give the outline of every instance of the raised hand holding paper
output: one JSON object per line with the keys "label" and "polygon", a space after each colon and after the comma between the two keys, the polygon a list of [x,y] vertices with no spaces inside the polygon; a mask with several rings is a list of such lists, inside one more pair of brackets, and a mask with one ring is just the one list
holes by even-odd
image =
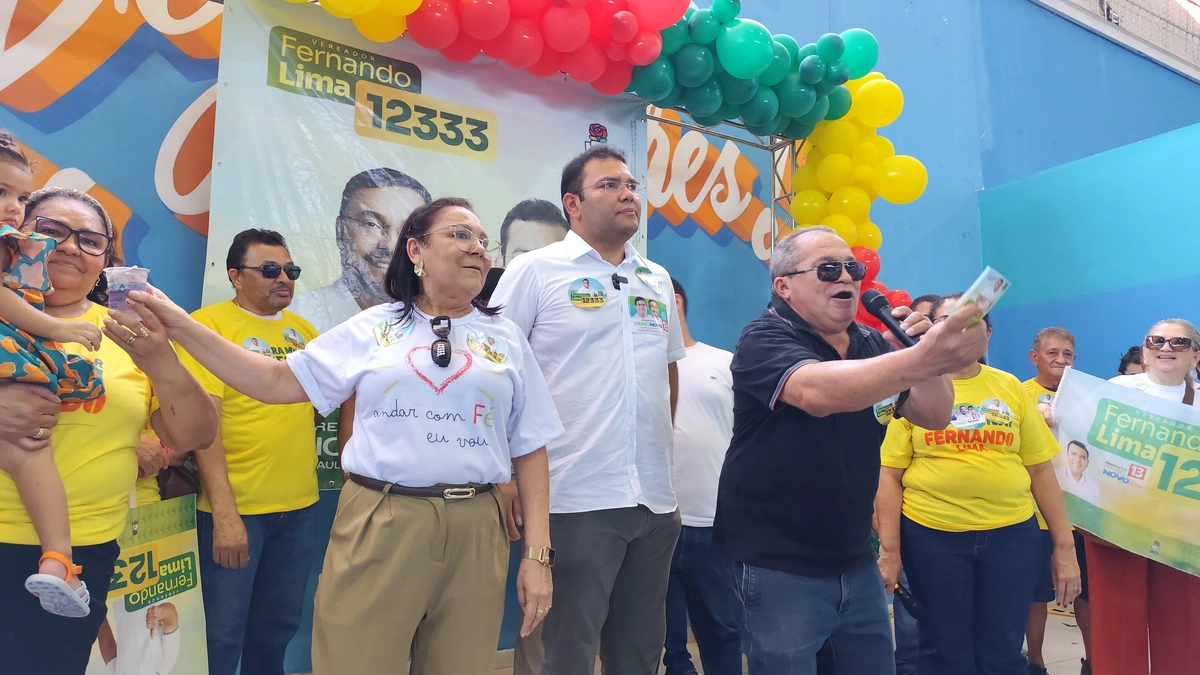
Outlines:
{"label": "raised hand holding paper", "polygon": [[[1010,286],[1010,281],[988,265],[978,278],[964,294],[956,301],[955,310],[960,309],[970,304],[976,304],[982,311],[981,318],[995,305]],[[975,324],[979,319],[975,319],[967,326]]]}

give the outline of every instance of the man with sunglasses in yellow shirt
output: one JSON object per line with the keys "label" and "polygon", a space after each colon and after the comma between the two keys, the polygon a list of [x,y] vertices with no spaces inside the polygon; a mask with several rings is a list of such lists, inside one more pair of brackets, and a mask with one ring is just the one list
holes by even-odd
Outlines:
{"label": "man with sunglasses in yellow shirt", "polygon": [[[266,405],[231,389],[180,349],[180,358],[211,396],[220,415],[220,432],[212,447],[195,452],[202,486],[198,503],[197,524],[210,675],[234,675],[241,660],[241,675],[281,674],[285,648],[298,629],[312,556],[315,548],[317,490],[314,411],[310,404]],[[227,272],[236,297],[201,308],[192,317],[237,345],[281,360],[318,336],[312,324],[286,309],[291,303],[300,268],[294,264],[281,234],[254,228],[235,235],[227,256]]]}

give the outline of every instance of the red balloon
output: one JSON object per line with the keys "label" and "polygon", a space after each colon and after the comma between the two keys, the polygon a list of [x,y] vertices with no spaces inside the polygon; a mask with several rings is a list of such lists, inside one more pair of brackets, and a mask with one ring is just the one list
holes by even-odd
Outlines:
{"label": "red balloon", "polygon": [[613,41],[624,43],[631,41],[639,34],[639,25],[636,17],[630,12],[626,10],[615,13],[610,21],[611,27],[611,36]]}
{"label": "red balloon", "polygon": [[510,11],[513,16],[530,17],[539,16],[545,9],[550,4],[550,0],[509,0]]}
{"label": "red balloon", "polygon": [[482,42],[481,44],[483,53],[489,57],[498,60],[504,60],[505,55],[506,53],[499,37],[492,40]]}
{"label": "red balloon", "polygon": [[898,307],[909,307],[912,303],[912,297],[906,290],[898,289],[889,292],[886,297],[893,308]]}
{"label": "red balloon", "polygon": [[592,83],[603,75],[608,61],[600,49],[590,42],[585,42],[583,46],[573,52],[564,55],[563,64],[563,70],[575,80],[582,83]]}
{"label": "red balloon", "polygon": [[874,280],[880,272],[881,266],[881,260],[877,252],[867,247],[853,247],[851,250],[853,255],[856,260],[866,265],[866,275],[863,282],[869,282]]}
{"label": "red balloon", "polygon": [[480,41],[468,35],[464,32],[460,32],[458,36],[452,44],[440,51],[444,57],[451,61],[459,63],[464,63],[469,62],[479,55],[482,45]]}
{"label": "red balloon", "polygon": [[628,60],[628,45],[624,43],[610,42],[605,47],[605,54],[610,61],[624,61]]}
{"label": "red balloon", "polygon": [[598,45],[604,45],[611,40],[610,26],[613,15],[626,8],[627,0],[592,0],[583,7],[588,13],[591,24],[590,32],[593,39]]}
{"label": "red balloon", "polygon": [[425,0],[407,19],[407,28],[409,33],[418,44],[428,49],[440,50],[449,46],[454,42],[459,32],[460,24],[454,4],[447,0]]}
{"label": "red balloon", "polygon": [[623,93],[628,86],[632,78],[633,66],[629,62],[609,60],[604,72],[598,79],[591,83],[593,89],[602,94],[611,96]]}
{"label": "red balloon", "polygon": [[533,76],[544,78],[553,76],[561,71],[563,58],[560,53],[548,47],[544,47],[541,58],[535,64],[527,69]]}
{"label": "red balloon", "polygon": [[574,7],[583,7],[589,0],[563,0],[564,4]]}
{"label": "red balloon", "polygon": [[520,69],[528,68],[536,64],[541,57],[544,47],[544,43],[540,29],[537,23],[531,19],[523,17],[513,17],[504,32],[497,38],[502,59],[512,67]]}
{"label": "red balloon", "polygon": [[553,6],[546,10],[541,22],[542,32],[546,45],[557,51],[565,53],[573,52],[581,48],[587,40],[590,32],[590,20],[586,11],[582,9],[568,6]]}
{"label": "red balloon", "polygon": [[659,31],[671,26],[683,17],[689,5],[689,0],[628,0],[628,9],[636,16],[643,31]]}
{"label": "red balloon", "polygon": [[496,37],[504,30],[508,23],[511,15],[508,0],[461,0],[459,11],[461,27],[463,32],[479,40],[490,40]]}
{"label": "red balloon", "polygon": [[628,57],[634,66],[647,66],[658,58],[662,51],[662,39],[658,32],[654,31],[642,32],[628,47]]}

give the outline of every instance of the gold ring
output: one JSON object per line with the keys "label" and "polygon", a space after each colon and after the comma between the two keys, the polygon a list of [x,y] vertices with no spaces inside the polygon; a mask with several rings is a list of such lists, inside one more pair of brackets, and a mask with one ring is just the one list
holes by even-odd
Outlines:
{"label": "gold ring", "polygon": [[133,342],[139,337],[136,335],[130,335],[127,339],[127,344],[131,346],[135,343]]}
{"label": "gold ring", "polygon": [[46,432],[46,428],[38,428],[36,433],[33,437],[34,440],[41,440],[44,436]]}
{"label": "gold ring", "polygon": [[138,337],[145,338],[149,337],[150,333],[148,329],[144,325],[139,329]]}

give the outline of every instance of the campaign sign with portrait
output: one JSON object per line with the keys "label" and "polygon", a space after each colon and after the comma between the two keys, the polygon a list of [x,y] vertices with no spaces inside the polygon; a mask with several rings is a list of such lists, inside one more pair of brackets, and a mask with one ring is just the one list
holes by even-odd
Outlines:
{"label": "campaign sign with portrait", "polygon": [[[335,19],[319,6],[254,0],[226,0],[212,176],[212,204],[203,302],[207,304],[232,297],[224,263],[232,236],[248,227],[280,231],[301,271],[291,308],[324,332],[369,307],[388,301],[383,282],[406,218],[417,206],[442,196],[468,198],[491,239],[501,244],[493,263],[501,268],[520,255],[563,239],[568,231],[560,196],[561,169],[570,159],[598,142],[624,152],[634,179],[645,182],[646,106],[631,95],[607,97],[562,75],[540,79],[484,55],[467,64],[454,63],[406,38],[383,45],[367,41],[348,21]],[[340,488],[335,415],[318,426],[321,488]],[[645,252],[645,221],[633,244]]]}

